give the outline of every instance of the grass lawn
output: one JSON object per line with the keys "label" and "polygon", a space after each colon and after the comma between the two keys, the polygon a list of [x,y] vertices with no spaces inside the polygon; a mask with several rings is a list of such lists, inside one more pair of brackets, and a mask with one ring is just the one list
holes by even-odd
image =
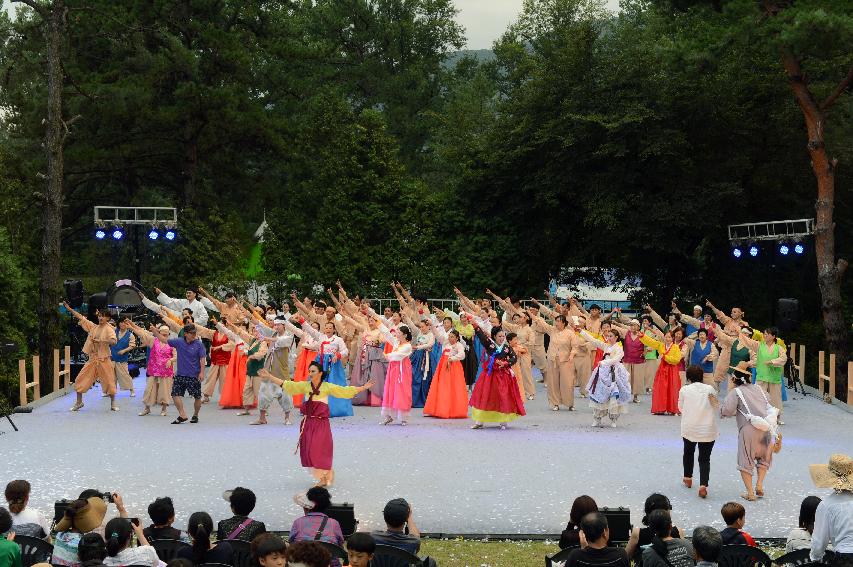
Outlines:
{"label": "grass lawn", "polygon": [[420,555],[428,555],[436,560],[440,567],[543,567],[545,555],[551,555],[559,551],[558,542],[466,540],[461,539],[447,540],[425,539],[422,543]]}

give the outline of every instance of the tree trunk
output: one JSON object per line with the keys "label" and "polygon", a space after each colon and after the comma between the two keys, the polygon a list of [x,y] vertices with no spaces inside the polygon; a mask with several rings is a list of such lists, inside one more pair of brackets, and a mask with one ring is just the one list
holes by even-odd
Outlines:
{"label": "tree trunk", "polygon": [[59,321],[58,308],[61,298],[60,257],[64,174],[64,163],[63,148],[66,128],[62,113],[64,77],[61,54],[65,36],[65,0],[54,0],[46,22],[48,101],[45,141],[45,148],[47,160],[47,184],[42,200],[42,232],[38,316],[39,321],[38,338],[38,349],[41,360],[41,383],[52,383],[52,371],[53,349],[59,346]]}
{"label": "tree trunk", "polygon": [[811,158],[811,164],[817,181],[818,195],[816,203],[815,244],[818,283],[821,293],[821,307],[827,348],[836,355],[837,364],[836,381],[836,397],[846,401],[847,389],[847,363],[850,354],[847,330],[842,310],[841,283],[848,262],[840,258],[836,263],[834,233],[835,225],[833,221],[836,159],[830,159],[827,154],[824,141],[825,116],[806,83],[799,61],[791,52],[783,52],[783,63],[794,95],[803,113],[808,135],[807,148]]}

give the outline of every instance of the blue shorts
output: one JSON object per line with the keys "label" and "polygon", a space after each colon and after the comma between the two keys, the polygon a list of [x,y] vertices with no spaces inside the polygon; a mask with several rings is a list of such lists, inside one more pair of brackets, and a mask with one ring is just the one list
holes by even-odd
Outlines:
{"label": "blue shorts", "polygon": [[173,380],[173,384],[171,394],[174,397],[184,397],[185,392],[195,399],[201,399],[201,383],[197,377],[193,376],[184,376],[176,375]]}

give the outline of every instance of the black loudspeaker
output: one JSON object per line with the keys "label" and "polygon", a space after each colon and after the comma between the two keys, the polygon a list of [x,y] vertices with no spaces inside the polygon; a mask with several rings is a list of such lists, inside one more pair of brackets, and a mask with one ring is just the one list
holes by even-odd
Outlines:
{"label": "black loudspeaker", "polygon": [[4,337],[0,337],[0,354],[11,354],[15,353],[18,349],[18,344],[10,339]]}
{"label": "black loudspeaker", "polygon": [[791,298],[780,298],[777,302],[777,316],[778,326],[781,332],[789,332],[794,331],[800,326],[800,315],[799,300]]}
{"label": "black loudspeaker", "polygon": [[355,517],[354,512],[354,505],[349,503],[333,504],[324,512],[331,518],[337,520],[341,527],[342,532],[345,538],[353,534],[357,531],[358,521]]}
{"label": "black loudspeaker", "polygon": [[629,509],[624,507],[612,508],[605,507],[598,510],[607,518],[610,534],[610,543],[621,544],[627,543],[630,537],[631,528],[630,517],[630,513]]}
{"label": "black loudspeaker", "polygon": [[72,308],[78,309],[82,306],[83,300],[83,284],[81,280],[64,280],[64,286],[65,296],[67,301]]}

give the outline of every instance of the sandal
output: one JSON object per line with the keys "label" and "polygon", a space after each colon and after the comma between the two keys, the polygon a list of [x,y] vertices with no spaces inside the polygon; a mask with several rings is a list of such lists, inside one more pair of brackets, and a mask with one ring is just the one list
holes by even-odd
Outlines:
{"label": "sandal", "polygon": [[267,424],[267,421],[265,420],[257,420],[249,423],[251,424],[249,425],[263,425]]}
{"label": "sandal", "polygon": [[763,487],[756,486],[755,491],[755,493],[756,497],[760,498],[764,497],[765,493],[764,492]]}
{"label": "sandal", "polygon": [[756,500],[756,496],[754,494],[746,493],[741,493],[740,497],[748,501],[752,502]]}
{"label": "sandal", "polygon": [[84,407],[84,404],[81,402],[77,403],[75,403],[70,409],[70,411],[75,412],[79,411],[80,409]]}
{"label": "sandal", "polygon": [[188,421],[188,418],[184,418],[179,416],[170,424],[182,424],[187,421]]}
{"label": "sandal", "polygon": [[471,425],[471,429],[481,429],[485,426],[481,423],[475,423],[472,427]]}
{"label": "sandal", "polygon": [[117,412],[121,409],[117,406],[113,405],[114,406],[111,406],[110,410],[114,412]]}
{"label": "sandal", "polygon": [[682,481],[685,487],[690,488],[692,488],[692,478],[688,477],[683,477]]}
{"label": "sandal", "polygon": [[240,416],[244,416],[251,415],[251,412],[248,410],[244,410],[240,412],[239,411],[237,415]]}
{"label": "sandal", "polygon": [[167,409],[165,407],[161,410],[160,415],[163,416],[167,416]]}
{"label": "sandal", "polygon": [[146,407],[143,411],[138,414],[140,416],[145,416],[150,414],[151,412],[150,408]]}
{"label": "sandal", "polygon": [[387,425],[393,422],[394,421],[393,417],[389,416],[385,416],[387,417],[381,422],[379,423],[382,425]]}

